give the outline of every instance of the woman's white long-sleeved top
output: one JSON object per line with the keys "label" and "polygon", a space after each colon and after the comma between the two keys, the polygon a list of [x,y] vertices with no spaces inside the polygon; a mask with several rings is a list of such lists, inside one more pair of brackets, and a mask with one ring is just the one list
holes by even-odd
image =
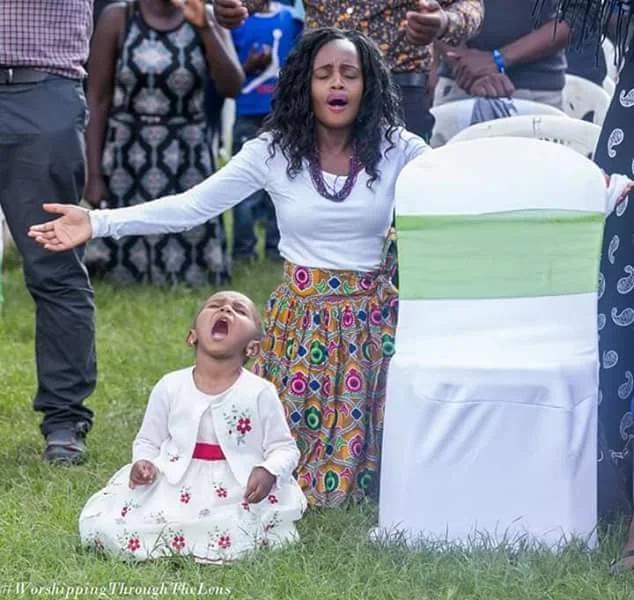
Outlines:
{"label": "woman's white long-sleeved top", "polygon": [[[237,204],[257,190],[264,189],[269,193],[275,207],[280,234],[279,250],[282,257],[294,264],[315,268],[359,271],[366,272],[376,269],[380,263],[382,247],[392,219],[396,179],[405,165],[429,148],[422,139],[403,129],[398,129],[392,136],[393,149],[387,150],[388,144],[384,141],[382,148],[383,156],[378,166],[380,177],[369,189],[367,185],[369,177],[364,170],[360,173],[350,195],[342,202],[333,202],[323,197],[316,191],[306,166],[295,178],[289,179],[287,172],[288,162],[279,149],[270,158],[268,148],[270,136],[265,134],[245,144],[242,149],[226,166],[203,182],[184,193],[121,209],[91,211],[92,237],[121,237],[129,235],[144,235],[183,231],[205,222]],[[342,187],[345,177],[323,172],[326,186],[337,190]]]}

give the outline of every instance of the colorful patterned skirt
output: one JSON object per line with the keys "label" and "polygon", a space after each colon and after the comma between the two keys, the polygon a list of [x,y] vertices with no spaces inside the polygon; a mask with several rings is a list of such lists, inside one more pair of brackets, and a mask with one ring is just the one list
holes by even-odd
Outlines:
{"label": "colorful patterned skirt", "polygon": [[359,500],[377,488],[384,409],[387,368],[393,352],[398,301],[397,292],[390,280],[393,262],[390,258],[378,272],[329,271],[286,264],[283,281],[273,293],[268,304],[266,332],[261,353],[255,365],[255,372],[274,383],[280,395],[288,421],[301,453],[297,479],[311,506],[332,507],[340,505],[348,499]]}

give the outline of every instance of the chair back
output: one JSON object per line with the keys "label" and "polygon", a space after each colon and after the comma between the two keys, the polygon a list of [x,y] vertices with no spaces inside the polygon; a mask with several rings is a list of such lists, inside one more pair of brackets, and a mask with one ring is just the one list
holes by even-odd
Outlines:
{"label": "chair back", "polygon": [[603,89],[604,89],[609,96],[611,98],[612,98],[614,94],[616,89],[616,85],[614,80],[613,80],[608,76],[607,75],[602,84]]}
{"label": "chair back", "polygon": [[428,152],[412,162],[402,171],[396,186],[396,222],[398,234],[400,305],[397,352],[426,346],[430,352],[459,352],[477,338],[494,353],[508,347],[509,351],[554,352],[554,346],[593,348],[596,343],[596,295],[599,273],[599,260],[607,200],[606,184],[600,169],[586,158],[564,146],[533,139],[495,137],[455,143]]}
{"label": "chair back", "polygon": [[[470,126],[474,107],[475,99],[470,98],[447,103],[434,107],[430,110],[435,119],[435,123],[431,140],[431,147],[438,147],[443,145],[460,132]],[[552,115],[565,116],[564,112],[552,106],[521,99],[512,99],[518,115]]]}
{"label": "chair back", "polygon": [[592,158],[602,129],[597,125],[576,119],[549,115],[542,116],[519,116],[476,124],[462,131],[449,141],[451,143],[494,137],[512,137],[531,138],[554,142],[568,147],[588,158]]}
{"label": "chair back", "polygon": [[612,81],[616,82],[618,79],[618,68],[616,64],[616,50],[614,44],[606,37],[602,43],[602,48],[605,56],[607,71],[607,75]]}
{"label": "chair back", "polygon": [[566,81],[563,93],[563,97],[564,111],[568,116],[590,122],[601,126],[607,113],[611,99],[610,95],[601,87],[593,82],[581,77],[569,74],[566,74]]}

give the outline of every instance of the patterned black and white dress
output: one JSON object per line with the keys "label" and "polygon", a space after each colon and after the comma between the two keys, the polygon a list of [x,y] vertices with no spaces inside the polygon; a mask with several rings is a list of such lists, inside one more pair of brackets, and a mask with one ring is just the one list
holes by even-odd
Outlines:
{"label": "patterned black and white dress", "polygon": [[[114,94],[104,150],[102,167],[109,193],[108,208],[118,208],[137,204],[184,191],[200,182],[214,171],[208,142],[203,103],[207,66],[203,45],[194,27],[185,21],[175,29],[167,31],[154,30],[145,23],[137,2],[133,4],[117,66]],[[221,218],[216,218],[185,233],[167,235],[93,240],[87,247],[85,262],[91,274],[103,275],[119,283],[143,282],[158,285],[186,284],[200,286],[225,280],[228,275],[225,235]]]}
{"label": "patterned black and white dress", "polygon": [[[634,198],[631,194],[607,220],[604,236],[599,293],[599,350],[601,359],[599,409],[600,422],[599,509],[602,516],[629,511],[632,491],[632,460],[634,436],[634,425],[631,407],[634,389]],[[595,162],[608,174],[619,173],[634,177],[634,54],[630,51],[620,75],[618,86],[604,124],[595,155]]]}

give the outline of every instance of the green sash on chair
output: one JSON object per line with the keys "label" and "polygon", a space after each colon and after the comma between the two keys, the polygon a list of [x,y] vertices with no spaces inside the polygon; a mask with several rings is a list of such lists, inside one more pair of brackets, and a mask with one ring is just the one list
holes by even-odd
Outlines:
{"label": "green sash on chair", "polygon": [[605,215],[593,212],[550,210],[524,210],[478,215],[396,216],[398,241],[400,297],[405,300],[518,298],[590,293],[597,290],[600,257]]}

